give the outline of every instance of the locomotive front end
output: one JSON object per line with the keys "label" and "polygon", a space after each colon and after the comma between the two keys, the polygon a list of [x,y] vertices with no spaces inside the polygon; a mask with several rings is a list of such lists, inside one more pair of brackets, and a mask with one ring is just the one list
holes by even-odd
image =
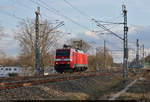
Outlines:
{"label": "locomotive front end", "polygon": [[55,62],[55,66],[54,66],[56,71],[58,72],[62,72],[69,71],[70,70],[72,66],[71,65],[72,58],[71,57],[71,49],[57,49],[56,51]]}

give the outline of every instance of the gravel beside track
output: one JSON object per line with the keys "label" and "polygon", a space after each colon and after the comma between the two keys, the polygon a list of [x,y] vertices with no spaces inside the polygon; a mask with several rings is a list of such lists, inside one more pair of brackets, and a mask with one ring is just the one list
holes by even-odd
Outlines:
{"label": "gravel beside track", "polygon": [[[48,83],[40,85],[33,86],[27,87],[18,88],[9,90],[5,90],[0,92],[0,100],[84,100],[91,99],[89,100],[101,99],[105,99],[109,98],[104,95],[110,93],[110,89],[112,92],[112,90],[121,85],[123,88],[123,85],[119,83],[121,83],[122,74],[118,72],[119,73],[113,73],[107,74],[103,76],[94,76],[72,80],[60,82]],[[133,79],[135,78],[133,77],[132,77]],[[116,89],[115,91],[117,91]]]}

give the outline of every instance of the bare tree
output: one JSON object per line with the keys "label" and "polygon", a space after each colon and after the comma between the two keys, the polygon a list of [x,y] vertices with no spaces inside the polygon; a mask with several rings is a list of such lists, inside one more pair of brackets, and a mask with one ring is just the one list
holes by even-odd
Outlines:
{"label": "bare tree", "polygon": [[[0,27],[0,45],[2,40],[2,39],[4,36],[4,28],[1,24]],[[0,52],[0,58],[4,58],[6,55],[1,49]]]}
{"label": "bare tree", "polygon": [[0,51],[0,65],[3,65],[5,61],[6,57],[6,54],[4,52]]}
{"label": "bare tree", "polygon": [[[31,19],[28,19],[24,20],[20,22],[18,27],[16,31],[15,30],[16,35],[15,37],[16,39],[19,43],[21,48],[20,61],[25,65],[34,67],[34,60],[35,60],[34,56],[35,34],[35,21]],[[41,59],[41,63],[44,67],[46,63],[44,63],[44,58],[46,58],[49,54],[50,50],[52,50],[53,49],[58,37],[60,37],[60,34],[56,31],[57,30],[52,28],[54,28],[49,21],[45,20],[40,22],[43,24],[40,24],[40,38],[39,43]]]}
{"label": "bare tree", "polygon": [[[96,66],[98,63],[98,68],[101,69],[105,68],[104,67],[104,51],[103,47],[98,47],[97,50],[97,56],[92,54],[93,55],[88,55],[88,64],[89,70],[96,70]],[[105,51],[106,55],[106,63],[107,61],[106,66],[109,67],[113,64],[113,59],[111,55],[109,53],[107,49],[105,49],[106,53]]]}

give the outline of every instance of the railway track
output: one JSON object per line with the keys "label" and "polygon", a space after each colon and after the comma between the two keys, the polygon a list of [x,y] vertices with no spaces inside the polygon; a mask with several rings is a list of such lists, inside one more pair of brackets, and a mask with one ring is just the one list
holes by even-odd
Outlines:
{"label": "railway track", "polygon": [[0,81],[4,81],[2,82],[0,82],[0,92],[2,91],[16,88],[27,87],[35,85],[38,85],[47,83],[58,82],[70,80],[74,80],[77,79],[90,77],[95,76],[103,76],[111,73],[111,74],[115,73],[119,73],[121,71],[95,71],[97,72],[93,71],[91,72],[78,73],[70,74],[55,74],[44,76],[36,76],[26,77],[22,77],[8,78],[0,79]]}
{"label": "railway track", "polygon": [[[45,78],[54,77],[59,77],[64,76],[70,74],[70,73],[65,74],[66,73],[62,74],[56,73],[57,74],[53,74],[42,76],[28,76],[20,77],[22,76],[18,77],[8,77],[0,78],[0,83],[5,82],[11,82],[14,81],[12,82],[17,81],[23,80],[21,81],[30,80],[41,79]],[[83,73],[95,73],[95,71],[85,71],[87,72],[79,72],[71,73],[72,74],[70,75],[75,75]],[[120,70],[115,70],[117,71],[111,70],[99,70],[101,71],[96,71],[97,72],[111,72],[109,73],[114,72],[118,72],[116,71],[120,72]]]}

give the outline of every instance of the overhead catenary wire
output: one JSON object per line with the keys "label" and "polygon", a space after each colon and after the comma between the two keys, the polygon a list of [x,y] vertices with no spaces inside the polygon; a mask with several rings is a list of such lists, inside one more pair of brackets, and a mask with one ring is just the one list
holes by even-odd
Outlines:
{"label": "overhead catenary wire", "polygon": [[71,3],[66,0],[63,0],[64,2],[74,9],[82,15],[91,19],[93,18],[91,17],[84,12],[79,9],[71,4]]}
{"label": "overhead catenary wire", "polygon": [[115,33],[111,31],[111,30],[107,28],[103,25],[94,19],[91,19],[97,23],[97,27],[98,26],[112,34],[118,38],[122,40],[125,40],[123,38],[119,36]]}
{"label": "overhead catenary wire", "polygon": [[[15,15],[13,14],[8,15],[11,16],[12,16],[17,19],[23,19],[19,17],[18,17]],[[59,12],[58,10],[57,12]]]}
{"label": "overhead catenary wire", "polygon": [[[18,3],[18,4],[23,6],[24,8],[32,10],[30,9],[33,9],[33,7],[27,5],[21,2],[19,2],[15,0],[12,0],[16,3]],[[51,17],[45,14],[41,14],[43,15],[48,18],[52,18]],[[52,24],[54,24],[58,23],[59,20],[55,20],[54,19],[55,23]],[[43,17],[41,15],[39,16]],[[39,4],[38,1],[37,3]],[[58,22],[56,22],[56,21],[57,21]],[[63,22],[64,22],[64,21],[63,20]]]}
{"label": "overhead catenary wire", "polygon": [[21,5],[26,8],[32,10],[30,9],[34,9],[32,7],[21,2],[20,1],[12,0],[14,2],[19,5]]}
{"label": "overhead catenary wire", "polygon": [[[31,6],[27,5],[26,4],[19,1],[13,0],[16,4],[20,5],[25,8],[31,10],[33,10],[36,9]],[[43,17],[44,16],[48,18],[52,18],[51,19],[55,20],[55,19],[47,15],[42,13],[40,16]]]}
{"label": "overhead catenary wire", "polygon": [[[51,7],[51,9],[55,10],[53,11],[49,9],[49,8],[44,6],[40,4],[39,5],[43,7],[49,11],[61,16],[64,18],[71,20],[72,22],[82,27],[83,28],[90,30],[88,28],[76,22],[68,17],[64,15],[60,14],[60,12],[54,8]],[[117,37],[123,40],[122,38],[110,30],[105,27],[101,24],[99,22],[100,27],[105,30],[111,33]],[[42,1],[39,1],[42,3],[47,6],[48,6],[47,3],[46,3]],[[35,1],[31,0],[29,0],[33,2]],[[71,4],[68,2],[67,2],[67,3]],[[85,13],[84,15],[86,15]],[[79,11],[79,10],[78,9],[78,11]],[[81,13],[81,12],[80,11],[80,13]],[[82,14],[83,14],[83,13],[82,12]],[[90,16],[90,18],[91,18],[91,17]],[[92,18],[92,20],[93,20],[93,19]]]}
{"label": "overhead catenary wire", "polygon": [[[99,20],[98,22],[101,22],[101,23],[108,23],[107,25],[109,24],[125,24],[121,22],[108,22],[108,21],[101,21]],[[106,24],[105,25],[106,25]]]}
{"label": "overhead catenary wire", "polygon": [[[63,1],[72,8],[74,9],[82,15],[89,18],[91,20],[94,18],[90,16],[76,7],[69,2],[70,1],[64,0]],[[111,22],[99,20],[98,22],[104,23],[109,23],[109,26],[111,24],[124,24],[121,22]],[[119,17],[120,17],[120,16],[119,15]],[[117,16],[117,18],[118,18],[118,17]],[[108,24],[107,24],[107,25],[108,25]]]}
{"label": "overhead catenary wire", "polygon": [[[32,7],[25,4],[21,2],[17,2],[16,0],[12,0],[16,3],[18,3],[18,4],[23,6],[24,8],[32,10],[30,9],[34,9]],[[12,16],[16,18],[17,19],[24,19],[13,14],[6,12],[4,13],[6,13],[10,16]],[[49,18],[50,17],[44,14],[41,15],[43,15]],[[55,22],[55,24],[58,23],[59,20],[54,20],[58,22]],[[61,20],[61,22],[62,22],[62,21]],[[64,22],[64,21],[63,20],[63,22]],[[57,27],[57,26],[56,25],[56,27]]]}
{"label": "overhead catenary wire", "polygon": [[2,11],[1,9],[1,13],[5,14],[6,15],[10,16],[16,19],[23,20],[25,20],[23,18],[19,17],[14,14],[12,14],[6,11]]}
{"label": "overhead catenary wire", "polygon": [[[27,9],[31,9],[30,10],[34,8],[32,7],[27,5],[21,2],[16,2],[16,0],[12,0],[16,3],[17,3],[23,7]],[[59,22],[61,25],[59,25],[59,24],[54,27],[53,29],[55,29],[59,28],[59,27],[64,25],[64,21],[60,21],[60,20],[55,20],[55,23],[50,23],[53,24],[57,24],[58,22],[59,21]],[[51,17],[44,14],[39,15],[42,17],[41,15],[43,15],[48,18],[49,18]],[[37,2],[35,2],[39,4],[38,5],[40,4]],[[63,22],[63,24],[61,23]],[[53,45],[52,44],[52,46],[53,46]]]}
{"label": "overhead catenary wire", "polygon": [[[113,32],[109,29],[105,27],[103,23],[107,23],[105,25],[115,24],[119,24],[120,25],[125,24],[121,22],[122,23],[118,22],[120,23],[116,22],[118,23],[114,22],[110,22],[102,21],[96,21],[95,19],[91,19],[97,23],[97,26],[101,27],[103,29],[108,32],[112,34],[118,38],[124,41],[126,39],[122,38],[124,37],[118,36],[119,35]],[[85,13],[81,11],[70,3],[66,0],[64,0],[66,4],[67,4],[77,11],[81,14],[85,16],[87,16],[87,13],[86,15]],[[91,17],[88,16],[90,19]]]}
{"label": "overhead catenary wire", "polygon": [[[77,11],[81,14],[90,18],[98,24],[96,25],[100,27],[111,34],[115,35],[117,37],[122,40],[125,40],[123,38],[119,36],[115,33],[113,32],[109,29],[104,26],[105,25],[116,24],[120,24],[118,25],[123,24],[125,23],[120,22],[122,23],[118,22],[120,23],[116,22],[118,23],[114,22],[110,22],[102,21],[97,21],[91,17],[89,16],[85,13],[80,10],[74,6],[66,0],[64,0],[64,2]],[[107,24],[102,24],[102,23],[106,23]],[[101,22],[101,23],[100,24],[100,22]]]}
{"label": "overhead catenary wire", "polygon": [[[58,15],[68,20],[70,20],[73,23],[85,29],[91,30],[89,28],[73,20],[71,18],[68,17],[59,13],[59,11],[57,10],[56,9],[51,7],[51,9],[49,9],[49,6],[45,2],[41,1],[38,2],[38,5],[48,10],[48,11],[55,13],[56,15]],[[28,6],[22,3],[20,3],[23,6],[27,8],[33,9],[30,6]],[[37,4],[37,2],[34,1],[34,0],[29,0],[34,3]],[[46,6],[44,6],[39,3],[42,2],[45,5],[46,5]],[[43,15],[49,18],[50,17],[44,14]],[[53,12],[52,10],[54,10]],[[53,9],[51,10],[51,9]],[[47,7],[46,6],[47,6]]]}
{"label": "overhead catenary wire", "polygon": [[[87,27],[75,21],[69,17],[62,14],[57,10],[55,8],[51,7],[49,5],[48,6],[46,2],[45,4],[45,2],[40,0],[39,3],[40,1],[39,5],[44,8],[48,10],[48,11],[53,13],[66,19],[79,26],[85,29],[90,31],[91,30]],[[30,0],[31,2],[36,3],[35,1],[31,0]],[[42,3],[42,4],[41,5],[41,3]]]}
{"label": "overhead catenary wire", "polygon": [[[103,29],[112,34],[118,38],[122,40],[125,40],[123,38],[119,36],[115,33],[111,31],[111,30],[107,28],[102,24],[100,22],[106,23],[119,24],[124,24],[122,23],[118,23],[112,22],[98,21],[93,18],[93,17],[88,16],[91,20],[97,23],[97,26],[101,27]],[[66,3],[67,4],[71,6],[71,7],[75,9],[81,14],[85,16],[87,16],[87,14],[81,11],[77,8],[75,7],[70,3],[66,0],[64,0]]]}
{"label": "overhead catenary wire", "polygon": [[[95,31],[93,29],[93,32],[101,34],[106,34],[104,35],[108,34],[112,34],[110,33],[106,33],[106,30],[102,31],[103,30]],[[111,29],[112,29],[121,25],[114,25],[106,28]],[[106,25],[104,24],[103,24],[104,26]],[[110,25],[110,24],[109,23],[109,25]]]}
{"label": "overhead catenary wire", "polygon": [[[78,11],[81,11],[79,12],[85,15],[86,15],[86,14],[78,9]],[[112,23],[116,24],[118,23],[110,22],[106,22],[108,23]],[[59,12],[58,10],[54,9],[52,10],[56,10],[54,11]],[[48,6],[45,2],[44,4],[46,4]],[[103,22],[105,21],[100,21]],[[65,1],[67,0],[63,0]],[[42,2],[41,0],[40,2]],[[70,4],[70,3],[69,2],[69,4]],[[98,20],[98,22],[99,22],[99,21]],[[104,25],[104,24],[103,23],[103,25]]]}
{"label": "overhead catenary wire", "polygon": [[[6,15],[14,18],[18,20],[25,20],[25,19],[15,15],[15,14],[2,10],[0,10],[1,12],[2,13]],[[31,9],[31,7],[24,4],[20,2],[19,3],[19,4],[26,8]],[[62,25],[58,25],[53,28],[54,29],[56,29]],[[51,45],[54,47],[56,46]]]}
{"label": "overhead catenary wire", "polygon": [[[120,44],[116,42],[117,43],[111,42],[107,40],[107,43],[115,45]],[[130,45],[129,49],[132,51],[135,51],[134,47],[136,47],[131,45]],[[129,42],[129,44],[133,44],[135,42]],[[119,43],[124,44],[122,42]],[[119,46],[118,45],[118,47],[119,47]]]}

